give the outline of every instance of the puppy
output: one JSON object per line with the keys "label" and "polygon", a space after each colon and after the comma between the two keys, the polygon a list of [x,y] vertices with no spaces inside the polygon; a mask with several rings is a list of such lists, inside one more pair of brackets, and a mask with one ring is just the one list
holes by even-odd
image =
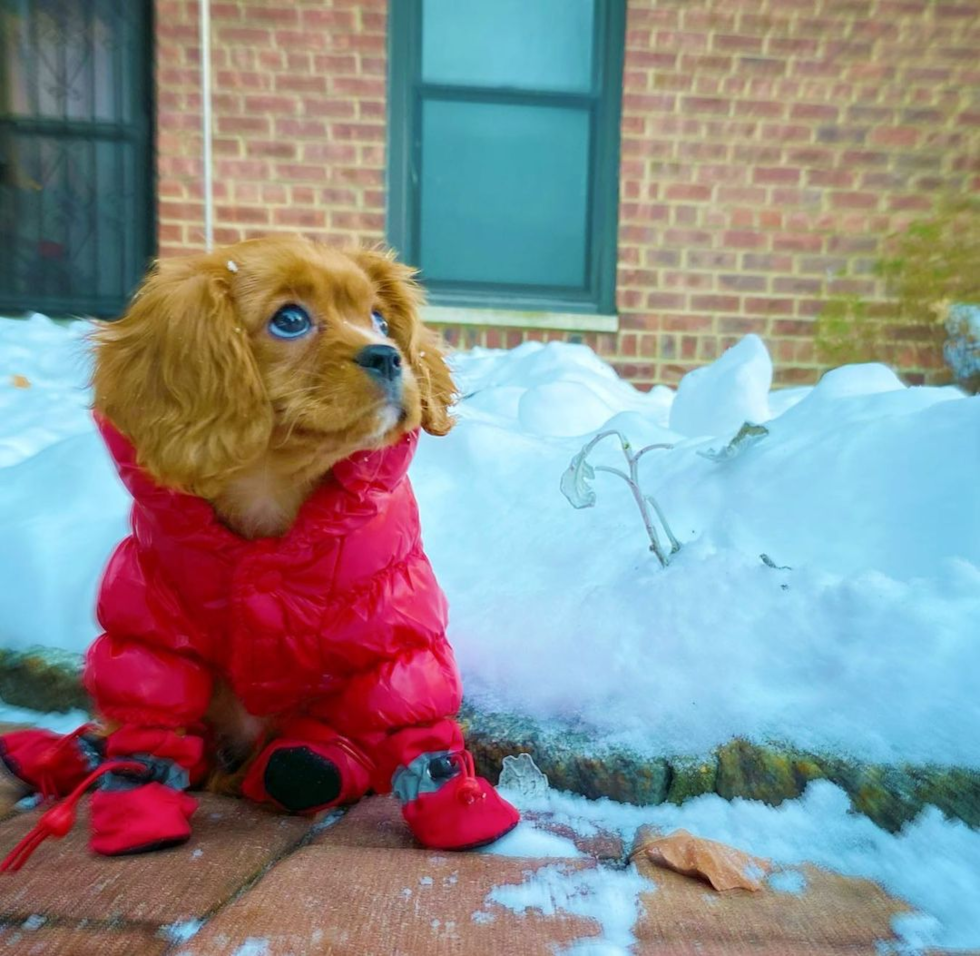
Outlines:
{"label": "puppy", "polygon": [[[491,842],[517,825],[518,813],[476,774],[454,717],[461,701],[460,679],[446,636],[446,604],[422,547],[416,502],[406,474],[421,430],[444,436],[452,426],[453,384],[439,339],[419,322],[420,291],[411,270],[380,251],[337,251],[294,236],[275,236],[156,265],[123,318],[96,333],[94,385],[96,422],[134,500],[133,534],[118,547],[105,571],[97,611],[104,632],[87,652],[85,680],[108,733],[98,745],[100,784],[91,797],[92,849],[109,856],[171,845],[188,839],[195,802],[184,790],[243,762],[241,789],[246,797],[290,812],[311,813],[357,800],[368,791],[397,793],[405,819],[420,843],[437,849],[462,849]],[[32,764],[37,739],[0,739],[0,756],[24,782],[66,794],[93,764],[91,737],[67,737],[43,770]]]}

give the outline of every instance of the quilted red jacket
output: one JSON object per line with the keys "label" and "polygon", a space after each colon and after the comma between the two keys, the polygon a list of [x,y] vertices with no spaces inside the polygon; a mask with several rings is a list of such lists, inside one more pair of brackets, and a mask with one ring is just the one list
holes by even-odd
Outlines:
{"label": "quilted red jacket", "polygon": [[246,541],[221,524],[207,501],[159,487],[137,466],[133,447],[106,420],[98,425],[133,499],[132,534],[118,546],[105,571],[98,604],[98,619],[105,632],[88,651],[85,681],[102,714],[121,723],[181,727],[200,719],[208,706],[214,677],[224,678],[253,715],[290,714],[315,704],[317,716],[351,738],[455,715],[461,700],[460,678],[446,638],[447,606],[422,547],[416,501],[406,473],[418,442],[418,432],[383,450],[358,454],[339,464],[303,506],[292,528],[282,537]]}

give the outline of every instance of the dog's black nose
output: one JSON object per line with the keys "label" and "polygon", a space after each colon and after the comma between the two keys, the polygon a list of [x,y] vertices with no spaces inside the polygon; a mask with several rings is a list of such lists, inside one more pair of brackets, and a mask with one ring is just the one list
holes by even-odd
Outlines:
{"label": "dog's black nose", "polygon": [[401,357],[398,351],[394,347],[386,345],[371,345],[362,349],[355,357],[355,362],[372,374],[376,376],[384,382],[395,382],[401,375]]}

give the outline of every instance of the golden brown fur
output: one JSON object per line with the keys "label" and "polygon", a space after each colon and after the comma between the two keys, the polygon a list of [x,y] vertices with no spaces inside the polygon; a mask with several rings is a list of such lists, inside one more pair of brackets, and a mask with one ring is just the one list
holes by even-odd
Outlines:
{"label": "golden brown fur", "polygon": [[[434,435],[450,430],[454,387],[438,337],[422,326],[417,313],[422,300],[411,270],[380,251],[362,250],[342,252],[296,236],[271,236],[237,244],[210,253],[163,261],[150,273],[122,320],[102,326],[96,335],[95,407],[135,444],[140,465],[161,484],[208,499],[224,522],[245,537],[277,535],[288,529],[303,501],[333,464],[357,450],[379,447],[420,426]],[[404,387],[400,421],[377,383],[353,360],[359,350],[380,340],[370,321],[373,309],[388,321],[390,338],[403,357]],[[274,339],[266,327],[278,308],[291,303],[305,308],[317,330],[299,341]]]}

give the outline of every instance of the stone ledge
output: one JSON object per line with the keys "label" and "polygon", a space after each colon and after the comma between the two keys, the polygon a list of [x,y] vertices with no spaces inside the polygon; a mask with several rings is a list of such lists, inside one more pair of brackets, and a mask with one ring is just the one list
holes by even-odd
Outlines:
{"label": "stone ledge", "polygon": [[[772,805],[800,796],[811,780],[827,779],[849,794],[854,808],[888,831],[897,831],[927,804],[935,805],[947,816],[980,828],[980,770],[922,765],[874,765],[836,756],[813,754],[777,744],[759,744],[736,738],[705,757],[648,757],[623,749],[598,747],[586,727],[548,728],[519,716],[481,712],[466,702],[459,716],[481,773],[496,781],[504,756],[528,752],[553,786],[592,798],[605,797],[637,805],[654,805],[669,801],[677,804],[709,792],[727,798],[757,799]],[[80,682],[81,656],[42,648],[19,652],[0,649],[0,697],[10,704],[45,711],[87,710],[91,706]]]}

